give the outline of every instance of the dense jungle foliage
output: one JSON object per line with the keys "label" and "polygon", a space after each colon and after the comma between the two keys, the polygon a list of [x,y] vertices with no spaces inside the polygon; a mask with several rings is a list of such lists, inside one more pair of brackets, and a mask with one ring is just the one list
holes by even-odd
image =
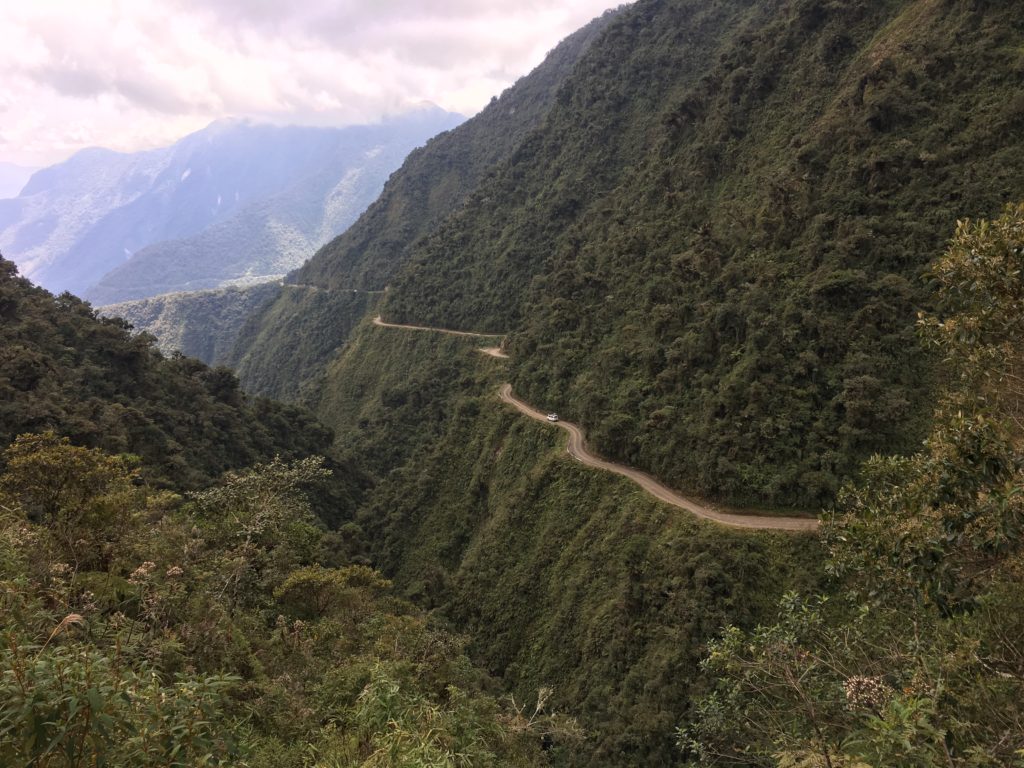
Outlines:
{"label": "dense jungle foliage", "polygon": [[1024,205],[1015,205],[995,222],[961,222],[948,252],[931,273],[940,291],[936,314],[923,314],[918,327],[943,359],[944,388],[929,436],[922,451],[907,457],[874,457],[860,479],[841,493],[838,514],[824,532],[832,581],[827,593],[794,592],[784,597],[777,620],[748,633],[732,627],[710,650],[705,670],[715,689],[698,703],[694,717],[680,732],[680,744],[696,765],[784,766],[870,768],[885,766],[971,768],[1024,765],[1024,438],[1021,340],[1024,330]]}
{"label": "dense jungle foliage", "polygon": [[156,338],[158,348],[167,356],[177,352],[198,359],[209,365],[222,365],[229,362],[240,332],[250,316],[280,295],[283,289],[277,281],[242,287],[232,287],[218,290],[171,293],[149,298],[106,305],[98,309],[106,317],[122,317],[137,331],[147,332]]}
{"label": "dense jungle foliage", "polygon": [[379,768],[405,766],[540,766],[580,739],[575,722],[552,713],[548,690],[534,691],[529,704],[498,696],[495,684],[468,661],[460,639],[432,625],[415,607],[395,596],[390,583],[374,569],[349,562],[342,539],[318,526],[305,496],[325,479],[320,458],[259,465],[186,498],[139,483],[138,468],[128,459],[73,445],[51,434],[21,436],[4,452],[0,489],[0,763],[8,768],[195,768],[200,765],[263,768]]}
{"label": "dense jungle foliage", "polygon": [[182,488],[202,488],[225,471],[272,459],[276,454],[288,459],[325,452],[332,437],[307,411],[242,394],[235,374],[224,368],[210,368],[196,360],[179,356],[164,357],[148,335],[132,335],[123,320],[99,318],[89,305],[66,293],[56,297],[19,277],[13,263],[0,259],[0,443],[6,445],[21,433],[54,430],[77,445],[100,448],[111,453],[131,453],[143,457],[146,477]]}
{"label": "dense jungle foliage", "polygon": [[[0,664],[0,764],[168,765],[337,766],[673,765],[796,768],[1024,767],[1023,441],[1020,338],[1024,335],[1024,206],[991,223],[962,222],[945,258],[928,267],[957,215],[988,216],[1024,194],[1024,19],[1013,4],[971,0],[641,0],[594,26],[476,118],[415,154],[353,230],[325,249],[243,328],[231,358],[249,389],[308,404],[336,435],[330,454],[350,468],[343,497],[310,454],[325,451],[329,435],[300,412],[243,397],[228,373],[158,351],[70,297],[52,297],[0,272],[0,423],[11,433],[60,428],[73,443],[47,433],[19,437],[4,455],[0,480]],[[502,406],[495,391],[507,379],[531,402],[581,421],[598,451],[651,470],[672,485],[757,504],[829,506],[822,538],[727,530],[658,503],[624,479],[573,463],[559,432]],[[379,306],[388,320],[511,333],[504,362],[479,354],[476,340],[371,325]],[[209,487],[222,470],[266,462]]]}
{"label": "dense jungle foliage", "polygon": [[912,452],[926,432],[932,363],[914,336],[914,312],[928,300],[920,272],[940,247],[949,222],[963,215],[991,215],[1024,193],[1024,93],[1024,18],[1017,4],[947,0],[707,2],[703,0],[640,0],[611,21],[562,86],[544,124],[483,182],[462,208],[414,247],[411,262],[393,282],[382,312],[388,320],[485,331],[510,331],[516,391],[582,422],[600,451],[649,470],[679,487],[740,502],[818,508],[876,450]]}

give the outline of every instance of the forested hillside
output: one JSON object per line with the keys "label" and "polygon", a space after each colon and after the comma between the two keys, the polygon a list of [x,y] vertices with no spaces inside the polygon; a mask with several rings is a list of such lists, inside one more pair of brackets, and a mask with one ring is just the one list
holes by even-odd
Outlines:
{"label": "forested hillside", "polygon": [[66,293],[56,297],[19,277],[13,263],[0,259],[0,442],[7,446],[18,434],[51,430],[71,439],[76,445],[99,448],[112,453],[131,453],[142,457],[150,479],[184,488],[202,487],[229,470],[272,459],[276,454],[286,458],[326,453],[332,437],[307,411],[243,394],[233,373],[225,368],[210,368],[194,359],[178,356],[165,357],[155,348],[152,337],[131,334],[122,320],[98,318],[89,305]]}
{"label": "forested hillside", "polygon": [[[60,429],[76,446],[48,434],[20,438],[5,452],[0,491],[0,577],[16,585],[1,661],[24,674],[0,678],[0,723],[14,722],[24,754],[41,744],[31,690],[56,690],[70,653],[103,671],[116,727],[92,738],[125,766],[152,747],[148,732],[213,765],[478,766],[825,768],[1019,768],[1023,752],[1024,433],[1021,429],[1024,239],[1024,200],[1024,17],[1012,3],[959,0],[640,0],[584,28],[475,118],[413,153],[361,219],[284,282],[216,354],[236,369],[247,390],[304,404],[316,415],[244,396],[231,373],[159,351],[70,296],[50,297],[0,262],[0,423],[14,432]],[[614,474],[573,461],[556,426],[526,417],[496,396],[507,381],[534,406],[581,422],[594,449],[708,501],[821,512],[821,535],[735,530],[696,519]],[[493,340],[438,333],[439,328],[501,333],[506,358],[480,354]],[[47,491],[67,465],[89,481],[63,495]],[[77,700],[58,711],[85,744]],[[328,481],[312,452],[326,454],[342,480]],[[119,677],[122,652],[147,680]],[[308,506],[299,491],[326,482]],[[259,460],[255,472],[216,476]],[[181,498],[152,489],[204,490]]]}
{"label": "forested hillside", "polygon": [[744,502],[814,506],[833,499],[837,484],[874,451],[913,449],[924,434],[931,369],[912,332],[916,309],[927,301],[920,275],[958,216],[989,214],[1024,193],[1024,103],[1019,89],[1024,71],[1024,18],[1012,4],[925,1],[865,3],[816,0],[735,3],[641,0],[609,25],[564,85],[548,118],[457,212],[414,248],[412,262],[393,282],[382,313],[393,321],[512,332],[513,383],[530,400],[549,404],[585,424],[597,447],[693,491]]}
{"label": "forested hillside", "polygon": [[[892,662],[913,685],[911,635],[890,655],[868,652],[897,617],[869,603],[879,621],[855,636],[825,618],[857,622],[856,598],[834,613],[786,597],[779,628],[754,629],[788,588],[817,596],[821,564],[810,539],[735,535],[666,511],[618,480],[572,465],[552,435],[505,410],[494,394],[503,379],[531,403],[581,422],[598,452],[647,469],[680,490],[757,506],[832,507],[839,489],[871,454],[914,454],[929,433],[936,393],[949,375],[914,325],[935,300],[926,272],[959,217],[993,214],[1024,193],[1023,21],[1010,5],[927,0],[867,4],[832,0],[708,3],[695,0],[641,0],[608,19],[556,89],[550,109],[461,201],[395,243],[383,224],[388,191],[347,236],[322,250],[297,281],[320,289],[284,296],[252,323],[240,348],[249,356],[243,380],[306,401],[338,434],[338,447],[374,480],[357,520],[374,558],[404,592],[472,630],[472,651],[515,687],[544,681],[593,734],[569,763],[592,766],[665,764],[822,765],[821,740],[877,765],[915,763],[883,740],[913,721],[915,737],[941,744],[927,710],[900,710],[884,721],[859,720],[864,747],[845,743],[862,679],[881,678]],[[1015,506],[974,530],[955,504],[921,529],[883,498],[864,508],[849,486],[840,509],[865,516],[875,535],[852,570],[878,557],[915,573],[967,538],[982,547],[971,569],[1016,546],[1020,531]],[[830,706],[829,734],[817,737],[792,685],[776,700],[755,686],[825,656],[846,639],[858,644],[839,670],[811,670],[825,682],[812,694]],[[369,317],[378,310],[391,322],[505,333],[508,363],[485,358],[466,340],[371,327]],[[310,342],[351,288],[389,288],[361,320],[345,313],[348,343]],[[954,622],[928,636],[933,662],[950,636],[1018,652],[987,624],[963,628]],[[993,712],[982,688],[964,684],[971,706],[949,708],[947,723],[984,742],[980,728],[955,719]],[[420,202],[447,188],[402,170],[391,185],[417,177]],[[998,660],[981,652],[955,671],[963,681]],[[996,673],[984,679],[1006,704],[1019,689]],[[972,456],[971,424],[960,424],[958,449]],[[1007,599],[1002,582],[982,596],[998,609]],[[853,578],[830,585],[872,593],[870,583]],[[883,496],[896,480],[887,473],[867,492]],[[738,624],[722,645],[713,645],[724,620]],[[944,452],[914,482],[935,480]],[[302,373],[290,384],[283,363],[300,361]],[[1003,739],[990,752],[1005,757],[1017,742]],[[883,532],[898,528],[910,538],[888,543]],[[707,643],[725,656],[714,656],[699,674]],[[771,656],[780,637],[793,656]],[[278,328],[302,328],[299,345]],[[449,137],[453,143],[477,124],[472,120]],[[937,694],[920,706],[948,704]],[[960,532],[943,541],[943,524]]]}
{"label": "forested hillside", "polygon": [[222,365],[229,361],[240,332],[250,316],[278,297],[283,289],[277,281],[244,287],[234,287],[217,290],[165,294],[160,296],[108,305],[100,308],[100,314],[109,317],[120,317],[129,322],[136,331],[143,331],[156,337],[158,348],[167,355],[177,351],[211,365]]}
{"label": "forested hillside", "polygon": [[829,583],[824,591],[794,591],[781,600],[775,619],[750,633],[733,626],[709,647],[705,667],[712,688],[695,702],[679,731],[679,744],[690,765],[709,768],[738,759],[744,765],[1019,767],[1024,755],[1024,594],[1020,588],[1024,565],[1024,434],[1020,417],[1022,400],[1020,339],[1024,329],[1024,204],[1015,204],[993,221],[959,221],[948,251],[929,270],[936,287],[936,311],[921,314],[920,336],[941,353],[944,383],[935,400],[933,427],[922,449],[908,457],[876,456],[866,463],[858,480],[843,488],[836,515],[824,529]]}
{"label": "forested hillside", "polygon": [[305,411],[243,396],[232,373],[178,355],[165,359],[146,335],[130,335],[122,320],[101,318],[70,293],[55,297],[18,276],[14,264],[0,259],[0,634],[0,762],[4,767],[105,765],[112,768],[226,766],[261,768],[446,764],[449,754],[478,766],[541,766],[580,743],[576,721],[555,713],[544,689],[517,704],[465,654],[465,642],[396,594],[390,581],[369,567],[356,525],[332,532],[351,512],[360,477],[349,468],[313,453],[329,450],[330,435]]}
{"label": "forested hillside", "polygon": [[184,498],[146,486],[131,458],[112,456],[46,434],[22,436],[0,454],[0,582],[3,586],[0,656],[0,763],[6,767],[195,768],[199,766],[281,768],[451,765],[450,754],[472,766],[542,766],[580,741],[574,721],[555,714],[543,689],[516,707],[465,654],[463,642],[396,595],[390,582],[375,570],[350,560],[338,538],[317,524],[310,501],[329,477],[318,458],[269,463],[226,476],[215,486]]}
{"label": "forested hillside", "polygon": [[227,361],[237,372],[247,390],[286,402],[306,403],[316,399],[325,362],[346,344],[353,329],[367,317],[368,309],[377,305],[382,294],[375,292],[340,290],[322,290],[312,286],[286,285],[279,298],[248,318],[239,332],[235,347]]}

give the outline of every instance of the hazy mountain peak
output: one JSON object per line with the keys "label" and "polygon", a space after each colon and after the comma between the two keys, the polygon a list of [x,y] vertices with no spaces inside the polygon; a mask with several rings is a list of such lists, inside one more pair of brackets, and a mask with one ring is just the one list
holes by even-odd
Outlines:
{"label": "hazy mountain peak", "polygon": [[[166,242],[185,242],[215,224],[236,220],[224,230],[205,241],[215,253],[190,241],[186,250],[196,258],[182,259],[180,248],[162,251],[168,261],[133,270],[131,289],[106,287],[111,298],[121,299],[189,288],[199,279],[204,287],[215,287],[225,280],[284,273],[300,265],[324,240],[343,230],[379,192],[385,180],[411,149],[463,120],[436,108],[397,118],[380,125],[337,128],[277,125],[235,117],[217,121],[170,146],[131,154],[98,147],[81,150],[64,162],[36,172],[17,199],[0,204],[0,247],[29,278],[53,291],[69,290],[82,295],[106,274],[151,245]],[[341,205],[331,191],[357,167],[365,171]],[[221,236],[236,226],[241,240],[228,243]],[[203,275],[191,276],[185,261],[200,269]],[[150,270],[160,274],[153,288],[148,285]],[[274,198],[272,209],[261,205]]]}

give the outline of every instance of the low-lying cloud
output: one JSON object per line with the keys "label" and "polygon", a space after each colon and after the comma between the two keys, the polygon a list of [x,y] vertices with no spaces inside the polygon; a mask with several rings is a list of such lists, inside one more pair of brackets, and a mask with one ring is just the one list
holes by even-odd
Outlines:
{"label": "low-lying cloud", "polygon": [[126,151],[165,144],[218,118],[232,116],[319,125],[339,125],[372,121],[427,101],[470,116],[534,65],[562,38],[618,2],[610,0],[326,0],[35,0],[30,3],[0,3],[0,160],[38,165],[56,161],[82,147],[96,144]]}

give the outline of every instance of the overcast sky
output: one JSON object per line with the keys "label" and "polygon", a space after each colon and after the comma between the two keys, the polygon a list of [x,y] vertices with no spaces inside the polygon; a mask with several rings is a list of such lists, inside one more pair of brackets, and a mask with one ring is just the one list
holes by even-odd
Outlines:
{"label": "overcast sky", "polygon": [[469,116],[480,110],[488,100],[538,64],[557,42],[608,8],[621,4],[616,0],[0,0],[0,160],[36,166],[57,162],[86,145],[132,150],[164,145],[219,118],[231,116],[320,125],[341,125],[372,121],[425,101]]}

